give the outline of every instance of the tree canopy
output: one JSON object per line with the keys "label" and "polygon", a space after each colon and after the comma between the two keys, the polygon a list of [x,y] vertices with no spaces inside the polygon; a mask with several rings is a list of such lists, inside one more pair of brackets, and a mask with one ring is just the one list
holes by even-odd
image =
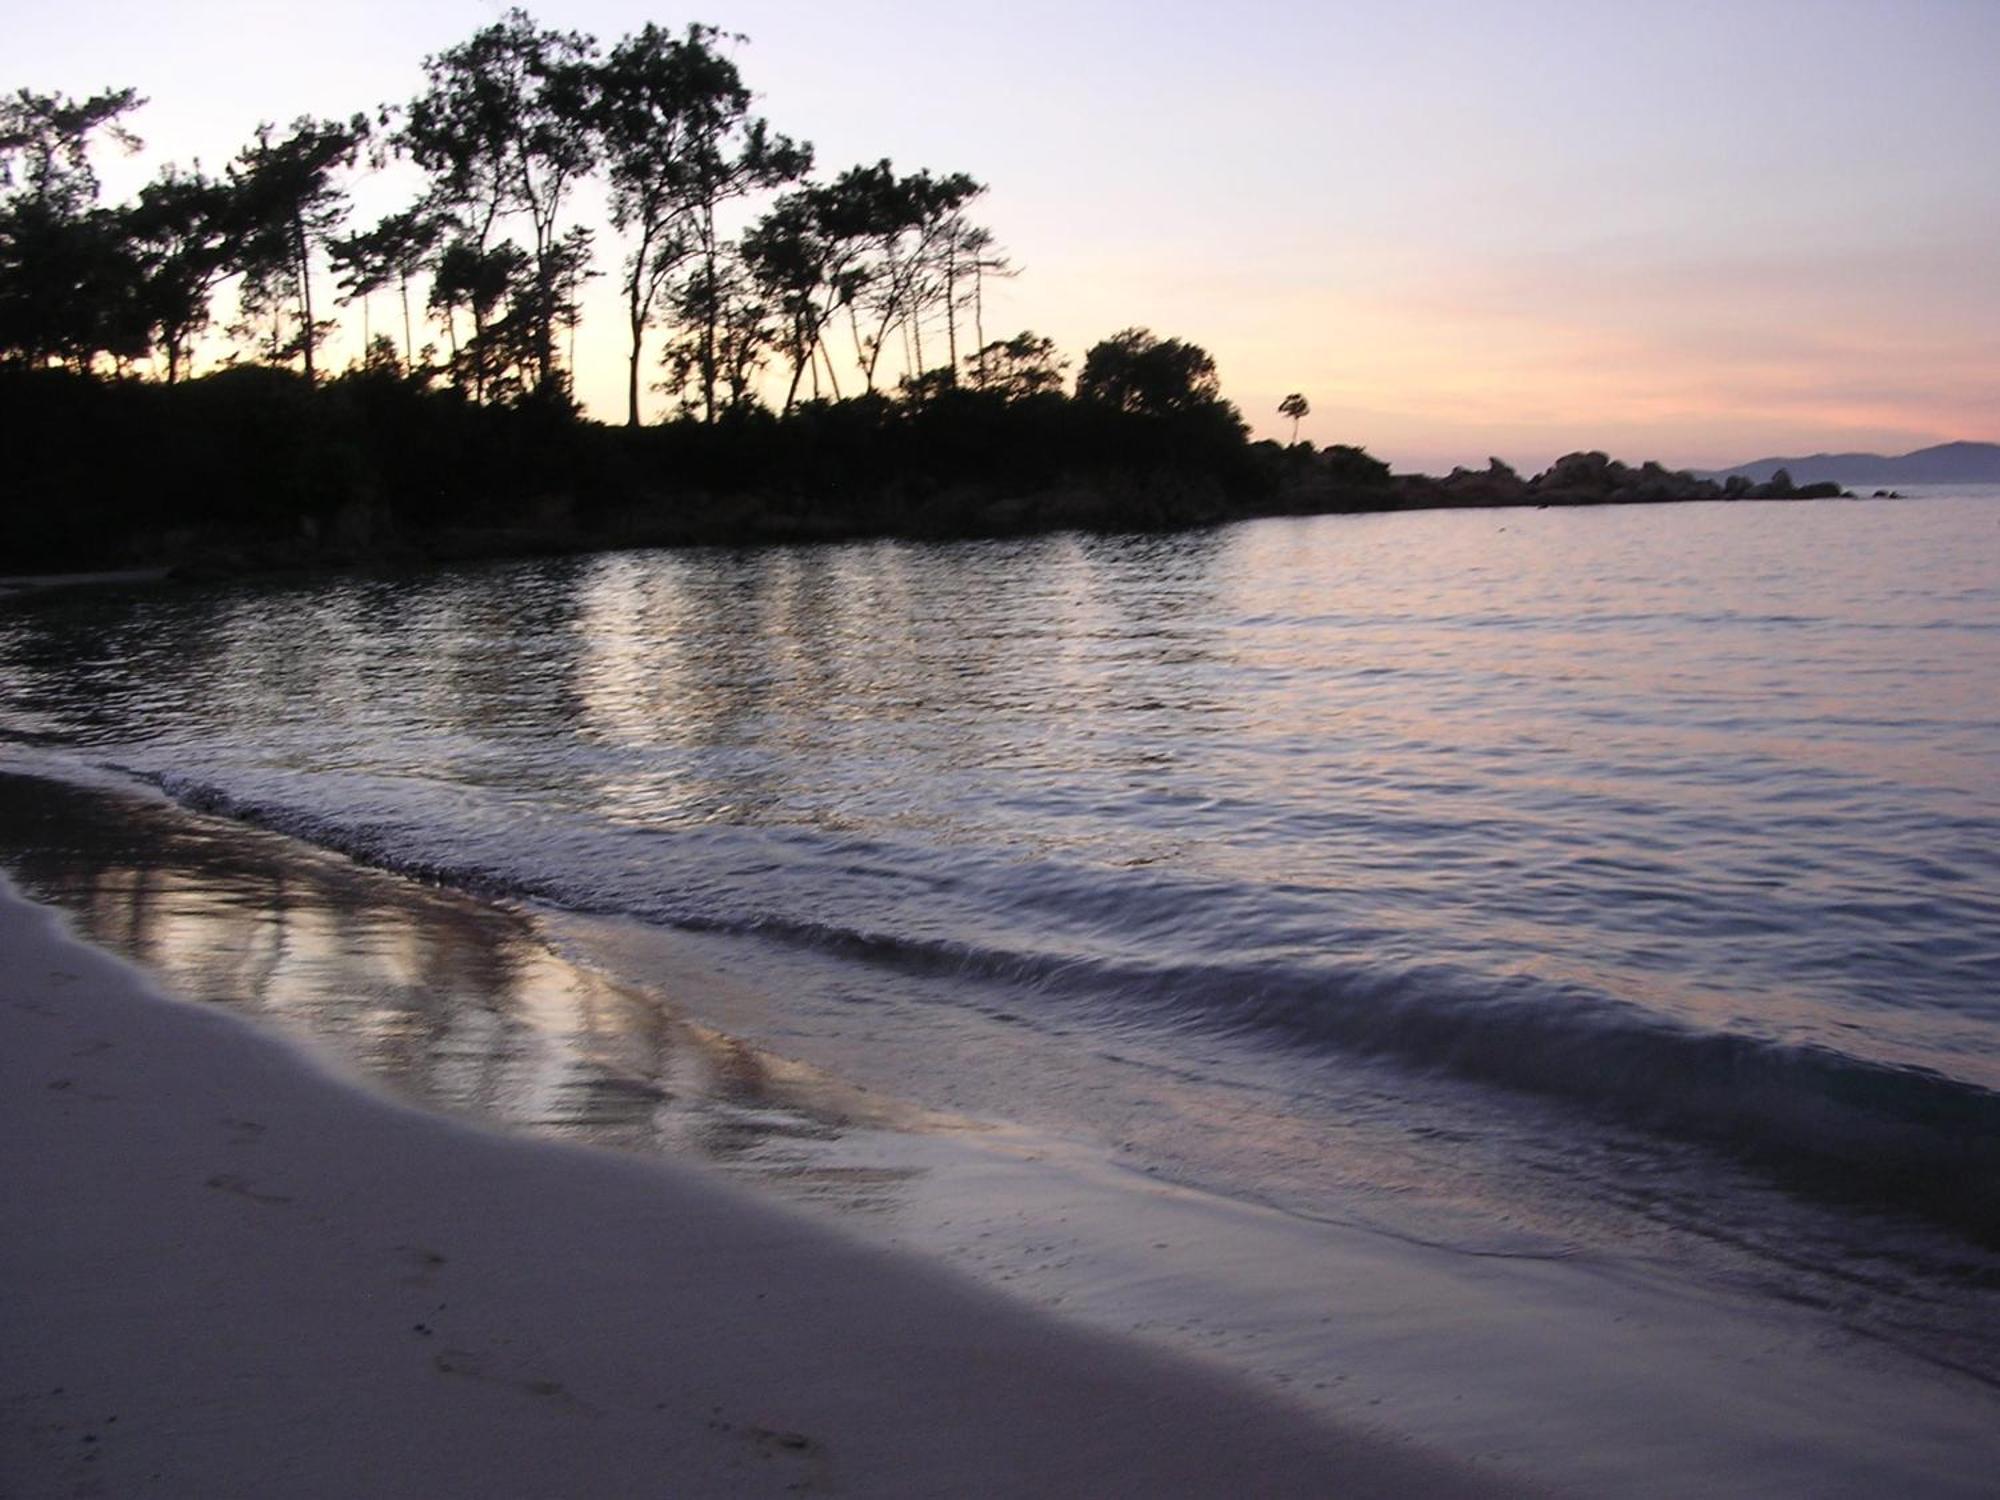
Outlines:
{"label": "tree canopy", "polygon": [[[126,119],[145,102],[129,87],[78,98],[23,90],[0,100],[0,363],[182,381],[205,367],[253,362],[295,368],[310,385],[327,374],[329,340],[359,313],[358,366],[456,392],[476,405],[549,404],[574,411],[572,353],[588,281],[614,273],[626,324],[625,422],[640,425],[649,391],[664,393],[676,414],[707,424],[769,402],[782,414],[815,400],[960,391],[1011,403],[1060,393],[1066,364],[1048,338],[988,339],[985,291],[1014,270],[992,231],[971,217],[987,188],[970,174],[867,160],[815,178],[813,148],[764,120],[735,57],[743,39],[699,23],[676,32],[650,23],[608,46],[514,8],[426,60],[415,97],[344,118],[261,125],[220,173],[168,164],[126,204],[104,205],[96,165],[105,150],[139,148]],[[1213,360],[1199,347],[1133,328],[1088,351],[1074,393],[1084,402],[1146,416],[1221,408]],[[356,186],[393,161],[414,169],[416,192],[371,223],[349,223]],[[598,230],[575,212],[595,180],[621,253],[615,273],[598,270]],[[400,341],[372,318],[372,301],[388,295],[400,309]],[[216,298],[232,296],[237,315],[218,331]]]}
{"label": "tree canopy", "polygon": [[1220,402],[1220,388],[1214,360],[1204,348],[1176,339],[1161,339],[1144,328],[1129,328],[1090,348],[1076,382],[1077,397],[1128,412],[1162,416],[1215,405]]}
{"label": "tree canopy", "polygon": [[90,155],[100,134],[130,152],[142,143],[120,122],[144,101],[130,88],[106,91],[83,100],[22,89],[0,103],[0,351],[18,361],[88,368],[101,357],[122,363],[144,356],[150,344],[144,301],[144,266],[122,215],[99,206],[100,185]]}

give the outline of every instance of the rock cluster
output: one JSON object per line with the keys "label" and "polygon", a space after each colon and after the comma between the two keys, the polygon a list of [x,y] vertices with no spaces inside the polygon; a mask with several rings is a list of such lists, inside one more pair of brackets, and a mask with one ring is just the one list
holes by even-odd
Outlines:
{"label": "rock cluster", "polygon": [[1403,475],[1396,480],[1398,502],[1405,507],[1452,507],[1635,504],[1724,499],[1805,499],[1838,497],[1844,493],[1838,484],[1796,485],[1782,469],[1766,485],[1735,477],[1723,485],[1649,460],[1635,469],[1599,451],[1570,453],[1530,480],[1496,457],[1484,470],[1456,467],[1448,476]]}

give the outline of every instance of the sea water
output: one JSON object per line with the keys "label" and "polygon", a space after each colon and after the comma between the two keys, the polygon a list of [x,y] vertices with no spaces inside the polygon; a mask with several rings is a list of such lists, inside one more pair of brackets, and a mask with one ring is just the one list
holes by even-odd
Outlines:
{"label": "sea water", "polygon": [[2000,660],[2000,493],[1938,492],[1898,501],[1447,512],[1273,520],[1175,534],[656,552],[15,600],[0,608],[0,737],[38,765],[84,767],[407,874],[526,906],[571,951],[644,987],[671,944],[701,948],[757,997],[700,1018],[919,1106],[1035,1126],[1197,1190],[1429,1236],[1527,1236],[1643,1258],[1813,1305],[1991,1376],[2000,1364]]}

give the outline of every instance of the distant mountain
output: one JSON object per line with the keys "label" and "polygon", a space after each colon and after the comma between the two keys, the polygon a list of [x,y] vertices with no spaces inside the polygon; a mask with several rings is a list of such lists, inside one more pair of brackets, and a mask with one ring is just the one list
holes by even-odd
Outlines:
{"label": "distant mountain", "polygon": [[1793,481],[1800,484],[1831,481],[1850,487],[1904,484],[1973,484],[2000,483],[2000,443],[1961,441],[1930,447],[1895,457],[1866,453],[1827,454],[1763,459],[1722,470],[1705,471],[1701,477],[1723,480],[1739,475],[1760,483],[1767,481],[1781,468],[1788,470]]}

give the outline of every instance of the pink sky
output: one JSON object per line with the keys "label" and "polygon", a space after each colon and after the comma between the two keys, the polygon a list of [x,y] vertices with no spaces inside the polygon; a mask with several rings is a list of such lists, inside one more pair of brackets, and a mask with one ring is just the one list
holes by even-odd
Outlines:
{"label": "pink sky", "polygon": [[[684,15],[625,0],[550,0],[536,18],[612,39],[648,21],[708,20],[751,37],[739,59],[774,126],[813,140],[826,170],[888,154],[901,166],[968,171],[992,186],[982,214],[1024,269],[988,317],[992,333],[1034,327],[1070,352],[1133,323],[1203,344],[1216,355],[1227,393],[1266,436],[1288,431],[1274,407],[1292,389],[1312,400],[1305,437],[1362,444],[1400,467],[1441,468],[1498,455],[1528,470],[1579,446],[1697,466],[1831,447],[1896,451],[1953,438],[2000,439],[2000,90],[2000,6],[1981,0],[1544,3],[1450,0],[1395,5],[1024,3],[1006,8],[727,0]],[[129,173],[166,159],[225,161],[260,119],[348,112],[413,92],[422,58],[493,19],[496,3],[324,0],[302,50],[299,8],[221,0],[80,0],[13,19],[2,85],[71,91],[130,83],[154,101],[135,121],[151,148]],[[579,345],[579,389],[598,412],[616,416],[621,387],[617,317],[607,306]],[[369,212],[400,206],[394,177],[356,192]]]}

